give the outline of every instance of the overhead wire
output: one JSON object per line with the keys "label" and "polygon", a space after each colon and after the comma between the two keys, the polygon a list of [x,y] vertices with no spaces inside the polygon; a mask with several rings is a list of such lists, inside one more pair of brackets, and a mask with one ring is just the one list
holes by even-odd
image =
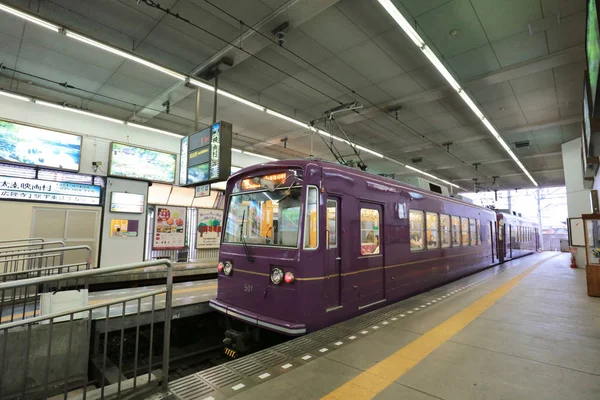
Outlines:
{"label": "overhead wire", "polygon": [[[444,151],[453,158],[486,178],[490,178],[485,174],[470,164],[453,154],[446,152],[443,146],[431,140],[391,114],[390,111],[384,109],[345,84],[305,59],[301,56],[285,47],[280,46],[285,51],[293,55],[325,76],[332,80],[380,111],[385,115],[391,118],[414,135],[432,144],[436,147]],[[138,3],[143,3],[150,7],[155,8],[182,21],[187,23],[241,51],[273,68],[300,83],[336,102],[343,104],[342,102],[304,82],[299,79],[255,55],[245,50],[240,46],[209,31],[192,22],[178,13],[174,13],[168,8],[163,8],[160,4],[153,0],[138,0]],[[272,43],[277,45],[278,43],[268,36],[259,31],[227,11],[208,0],[202,0],[206,3],[228,16]],[[394,134],[390,129],[382,125],[373,119],[365,118],[369,121],[386,130]],[[359,115],[361,114],[355,111]]]}

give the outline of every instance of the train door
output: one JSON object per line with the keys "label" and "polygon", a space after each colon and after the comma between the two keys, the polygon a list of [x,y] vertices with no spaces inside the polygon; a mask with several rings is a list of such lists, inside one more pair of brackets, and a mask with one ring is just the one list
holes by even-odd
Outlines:
{"label": "train door", "polygon": [[490,234],[489,233],[488,237],[490,240],[491,251],[492,257],[492,263],[495,263],[497,259],[496,243],[496,232],[494,231],[494,227],[495,223],[491,221],[490,220],[489,227],[488,227]]}
{"label": "train door", "polygon": [[327,209],[326,216],[327,220],[326,229],[327,229],[325,271],[325,302],[327,311],[331,311],[341,306],[341,272],[342,268],[341,245],[342,235],[339,234],[341,230],[341,203],[338,197],[329,196],[327,203]]}
{"label": "train door", "polygon": [[497,246],[498,258],[501,263],[505,261],[506,255],[506,232],[505,225],[503,220],[499,220],[496,225],[497,227]]}
{"label": "train door", "polygon": [[383,255],[385,250],[384,246],[383,218],[383,208],[381,205],[368,203],[360,203],[360,256],[358,262],[360,269],[364,271],[362,279],[359,285],[359,308],[366,308],[385,301],[385,280],[384,259]]}

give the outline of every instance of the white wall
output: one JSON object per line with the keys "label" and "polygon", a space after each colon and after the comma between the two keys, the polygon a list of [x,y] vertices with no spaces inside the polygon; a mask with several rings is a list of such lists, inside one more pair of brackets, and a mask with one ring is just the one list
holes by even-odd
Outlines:
{"label": "white wall", "polygon": [[[581,217],[582,214],[588,214],[592,212],[590,190],[584,180],[583,171],[583,165],[581,145],[581,139],[579,138],[562,144],[562,152],[567,198],[568,218]],[[586,264],[585,248],[577,248],[576,261],[578,267],[584,268]]]}
{"label": "white wall", "polygon": [[[103,215],[103,219],[100,267],[139,262],[142,262],[144,257],[144,244],[146,228],[147,199],[148,195],[148,183],[144,182],[113,178],[107,178],[105,205]],[[125,192],[139,194],[143,194],[145,198],[144,210],[142,214],[119,213],[110,212],[110,204],[111,194],[113,191],[118,192]],[[116,219],[139,220],[138,237],[117,238],[110,238],[111,220]]]}

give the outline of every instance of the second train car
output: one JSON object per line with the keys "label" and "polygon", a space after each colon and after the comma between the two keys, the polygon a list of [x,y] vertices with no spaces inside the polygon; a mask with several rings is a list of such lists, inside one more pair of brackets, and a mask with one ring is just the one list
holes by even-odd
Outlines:
{"label": "second train car", "polygon": [[231,349],[244,351],[244,344],[251,335],[247,326],[262,328],[294,336],[322,328],[447,283],[483,269],[499,262],[496,240],[497,214],[492,210],[358,170],[320,160],[288,160],[270,162],[243,169],[229,178],[226,191],[225,223],[219,257],[218,295],[209,303],[212,307],[232,318],[231,322],[242,321],[246,328],[229,327],[225,342]]}

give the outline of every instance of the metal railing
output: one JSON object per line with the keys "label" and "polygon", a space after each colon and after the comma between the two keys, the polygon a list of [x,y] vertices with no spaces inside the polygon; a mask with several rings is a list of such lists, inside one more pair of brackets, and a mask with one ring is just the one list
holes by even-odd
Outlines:
{"label": "metal railing", "polygon": [[91,262],[91,248],[88,246],[71,246],[47,249],[29,250],[17,253],[0,253],[0,271],[5,273],[23,271],[61,265],[64,264],[65,256],[69,255],[76,258],[82,258],[77,257],[78,253],[84,251],[86,261]]}
{"label": "metal railing", "polygon": [[44,242],[45,240],[46,239],[39,237],[35,237],[37,238],[20,238],[16,239],[0,240],[0,244],[12,243],[23,242]]}
{"label": "metal railing", "polygon": [[57,248],[64,247],[65,245],[64,241],[49,241],[45,242],[34,243],[20,244],[16,244],[6,245],[0,246],[0,254],[10,254],[19,253],[31,250],[37,250],[51,248]]}
{"label": "metal railing", "polygon": [[[0,283],[0,290],[15,290],[30,286],[44,286],[56,281],[81,281],[97,275],[121,272],[140,268],[163,265],[167,268],[165,287],[117,299],[111,299],[32,318],[0,325],[0,399],[43,399],[62,393],[66,400],[71,390],[82,389],[82,397],[105,398],[109,396],[121,396],[140,392],[144,389],[156,390],[159,386],[164,395],[168,393],[168,378],[172,309],[173,264],[167,259],[73,272],[50,276]],[[156,348],[155,320],[164,319],[162,349]],[[141,319],[142,315],[150,315],[150,330],[141,334],[142,326],[146,326]],[[118,321],[120,329],[109,331],[109,322]],[[152,367],[158,362],[163,371],[159,377]],[[128,353],[133,353],[133,360],[123,360],[126,345]],[[164,301],[164,312],[162,316],[157,307]],[[89,349],[93,347],[99,350],[90,356]],[[155,362],[156,354],[160,354],[162,350],[162,358]],[[124,340],[126,334],[135,340]],[[164,300],[157,301],[157,297],[164,295]],[[92,344],[92,338],[101,342]],[[71,290],[68,294],[79,293]]]}

